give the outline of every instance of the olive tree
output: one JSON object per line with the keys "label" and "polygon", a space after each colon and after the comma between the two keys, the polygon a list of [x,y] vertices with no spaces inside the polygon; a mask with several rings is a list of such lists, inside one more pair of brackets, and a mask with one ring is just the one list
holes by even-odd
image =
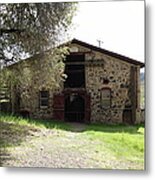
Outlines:
{"label": "olive tree", "polygon": [[[26,57],[34,56],[37,54],[46,54],[46,57],[36,63],[40,63],[42,67],[42,77],[46,86],[51,87],[58,86],[60,81],[64,79],[63,74],[64,67],[63,60],[67,51],[66,47],[62,46],[59,46],[61,42],[65,41],[67,38],[67,31],[70,27],[72,23],[72,18],[75,12],[77,7],[77,3],[69,2],[54,2],[50,3],[24,3],[0,4],[0,71],[0,82],[1,86],[7,82],[14,84],[20,88],[23,84],[27,84],[29,88],[32,82],[32,76],[37,76],[37,72],[34,74],[31,68],[27,66],[27,68],[23,70],[20,61]],[[9,65],[15,63],[18,62],[18,69],[16,65],[15,71],[11,68],[6,68],[6,66],[11,66]],[[6,73],[3,71],[9,71]],[[40,73],[38,70],[38,74]]]}
{"label": "olive tree", "polygon": [[50,3],[27,3],[5,4],[0,4],[0,60],[3,60],[5,63],[9,61],[16,61],[20,59],[24,54],[28,53],[29,55],[33,55],[37,53],[43,52],[49,48],[57,46],[66,36],[66,32],[70,26],[72,21],[72,18],[76,9],[76,3],[68,2],[54,2]]}

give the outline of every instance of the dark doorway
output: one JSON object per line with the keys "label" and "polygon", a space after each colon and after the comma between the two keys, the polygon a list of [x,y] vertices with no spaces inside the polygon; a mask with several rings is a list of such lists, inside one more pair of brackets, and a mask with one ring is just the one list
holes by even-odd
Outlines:
{"label": "dark doorway", "polygon": [[65,99],[65,119],[66,121],[75,122],[84,122],[85,110],[85,99],[83,97],[76,93],[72,93],[68,95],[67,95]]}
{"label": "dark doorway", "polygon": [[84,55],[75,54],[73,55],[74,54],[67,56],[65,64],[65,74],[67,74],[67,78],[65,82],[64,83],[64,88],[85,88],[85,72],[84,59],[85,61]]}
{"label": "dark doorway", "polygon": [[130,109],[125,109],[123,112],[123,123],[126,124],[133,124],[132,117],[132,110]]}

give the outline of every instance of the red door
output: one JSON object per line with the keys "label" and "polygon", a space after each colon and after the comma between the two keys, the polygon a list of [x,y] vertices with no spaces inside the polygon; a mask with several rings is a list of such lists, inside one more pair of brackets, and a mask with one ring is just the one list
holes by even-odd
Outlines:
{"label": "red door", "polygon": [[89,94],[85,94],[85,122],[88,123],[90,122],[90,115],[91,111],[90,107],[91,103],[91,98]]}
{"label": "red door", "polygon": [[64,95],[62,94],[56,94],[55,96],[54,94],[53,101],[53,118],[56,120],[64,120]]}

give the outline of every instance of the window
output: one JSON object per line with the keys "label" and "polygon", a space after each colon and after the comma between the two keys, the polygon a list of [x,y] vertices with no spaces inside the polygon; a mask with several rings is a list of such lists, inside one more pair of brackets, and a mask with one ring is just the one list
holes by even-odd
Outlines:
{"label": "window", "polygon": [[105,78],[103,80],[103,84],[108,84],[109,82],[109,80]]}
{"label": "window", "polygon": [[41,108],[45,108],[49,106],[48,105],[49,101],[48,102],[49,98],[49,92],[47,91],[40,91],[40,106]]}
{"label": "window", "polygon": [[105,88],[101,90],[101,107],[104,108],[110,108],[111,104],[111,92],[110,88]]}

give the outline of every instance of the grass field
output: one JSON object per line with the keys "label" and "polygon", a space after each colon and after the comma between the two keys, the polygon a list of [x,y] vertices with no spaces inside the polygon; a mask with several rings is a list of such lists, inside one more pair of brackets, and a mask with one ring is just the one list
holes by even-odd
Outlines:
{"label": "grass field", "polygon": [[1,134],[0,145],[1,143],[0,151],[1,159],[0,166],[27,167],[40,167],[63,168],[85,168],[108,169],[125,169],[144,170],[144,126],[142,125],[129,126],[121,125],[103,125],[99,124],[87,125],[76,124],[53,121],[38,120],[26,119],[19,117],[4,115],[0,115],[0,130]]}

